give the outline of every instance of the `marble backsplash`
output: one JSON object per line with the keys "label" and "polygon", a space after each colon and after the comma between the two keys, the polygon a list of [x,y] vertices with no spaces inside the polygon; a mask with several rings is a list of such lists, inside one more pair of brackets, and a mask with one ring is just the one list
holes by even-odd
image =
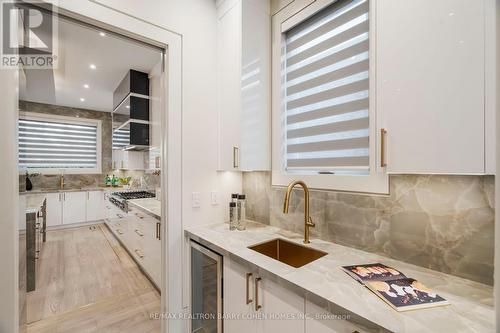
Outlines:
{"label": "marble backsplash", "polygon": [[[97,119],[102,121],[102,174],[64,174],[65,188],[73,188],[90,187],[103,185],[106,175],[110,175],[114,174],[118,177],[123,177],[132,176],[132,188],[142,188],[153,189],[160,186],[160,177],[149,172],[141,171],[112,170],[112,134],[111,113],[46,104],[30,102],[20,100],[18,109],[22,112],[30,112],[82,118],[83,119]],[[44,174],[34,177],[30,177],[34,189],[40,189],[57,188],[59,185],[59,175],[49,175]],[[19,191],[25,191],[25,174],[20,174],[19,179]]]}
{"label": "marble backsplash", "polygon": [[[488,176],[392,175],[390,179],[390,196],[382,196],[342,193],[338,192],[312,190],[310,198],[311,215],[317,227],[310,229],[313,237],[360,249],[487,284],[493,285],[494,235],[494,176]],[[244,172],[243,177],[243,191],[247,197],[246,212],[249,219],[297,232],[303,233],[303,194],[298,189],[292,194],[288,216],[282,213],[285,188],[271,187],[271,174],[267,172]]]}

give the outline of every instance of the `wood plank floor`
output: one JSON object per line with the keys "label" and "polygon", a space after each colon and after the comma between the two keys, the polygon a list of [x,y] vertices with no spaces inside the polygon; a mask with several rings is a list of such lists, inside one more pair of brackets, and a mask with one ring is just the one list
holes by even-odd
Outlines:
{"label": "wood plank floor", "polygon": [[150,314],[160,312],[160,295],[134,262],[103,224],[94,228],[84,227],[69,229],[49,231],[38,266],[36,290],[27,294],[28,333],[88,333],[92,332],[107,333],[147,333],[160,332],[160,321],[150,319]]}

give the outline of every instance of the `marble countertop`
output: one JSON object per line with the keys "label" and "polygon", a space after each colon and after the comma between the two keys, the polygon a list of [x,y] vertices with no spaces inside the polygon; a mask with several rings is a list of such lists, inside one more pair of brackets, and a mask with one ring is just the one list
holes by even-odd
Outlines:
{"label": "marble countertop", "polygon": [[[277,238],[281,238],[302,244],[303,236],[274,227],[256,223],[248,223],[246,231],[229,231],[228,224],[223,223],[184,229],[187,236],[222,254],[234,256],[258,267],[265,272],[323,300],[348,311],[390,331],[397,332],[494,332],[494,310],[493,287],[374,254],[316,239],[311,239],[311,247],[328,253],[329,254],[300,268],[294,268],[247,248],[248,246]],[[419,280],[452,303],[447,306],[403,312],[397,312],[387,305],[376,295],[353,279],[340,269],[341,266],[359,264],[373,263],[380,262],[403,272],[406,276]]]}
{"label": "marble countertop", "polygon": [[38,195],[28,196],[26,200],[26,204],[25,209],[26,213],[35,213],[39,211],[46,197],[42,193]]}
{"label": "marble countertop", "polygon": [[161,220],[161,201],[154,198],[143,198],[141,199],[137,199],[127,200],[127,203],[135,207],[156,218]]}

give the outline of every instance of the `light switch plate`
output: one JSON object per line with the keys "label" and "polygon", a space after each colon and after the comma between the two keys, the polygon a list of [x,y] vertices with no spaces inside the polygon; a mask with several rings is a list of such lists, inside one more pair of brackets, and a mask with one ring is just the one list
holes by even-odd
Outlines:
{"label": "light switch plate", "polygon": [[201,193],[199,192],[193,192],[192,195],[192,208],[197,208],[201,207]]}
{"label": "light switch plate", "polygon": [[212,191],[211,194],[211,204],[215,206],[215,205],[219,205],[219,193],[216,191]]}

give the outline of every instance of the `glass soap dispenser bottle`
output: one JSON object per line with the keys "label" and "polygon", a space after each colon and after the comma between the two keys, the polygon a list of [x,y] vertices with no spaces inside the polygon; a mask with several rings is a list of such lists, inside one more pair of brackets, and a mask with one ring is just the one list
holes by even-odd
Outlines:
{"label": "glass soap dispenser bottle", "polygon": [[238,196],[238,201],[237,205],[238,211],[238,218],[237,229],[240,230],[245,230],[246,228],[246,218],[245,201],[246,197],[243,193]]}

